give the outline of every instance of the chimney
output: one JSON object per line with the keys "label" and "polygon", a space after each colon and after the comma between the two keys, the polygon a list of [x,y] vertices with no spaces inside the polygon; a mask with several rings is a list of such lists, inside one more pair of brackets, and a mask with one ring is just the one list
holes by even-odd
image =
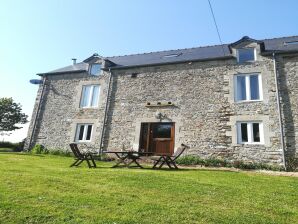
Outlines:
{"label": "chimney", "polygon": [[76,60],[78,59],[75,58],[70,59],[73,61],[73,65],[77,64],[76,63]]}

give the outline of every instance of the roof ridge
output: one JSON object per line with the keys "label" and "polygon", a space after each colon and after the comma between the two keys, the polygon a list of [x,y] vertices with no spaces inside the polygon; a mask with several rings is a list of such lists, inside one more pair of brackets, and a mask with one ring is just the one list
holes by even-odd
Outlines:
{"label": "roof ridge", "polygon": [[130,56],[145,55],[155,53],[169,52],[173,51],[186,50],[193,49],[204,48],[220,46],[228,45],[230,44],[217,44],[215,45],[210,45],[195,47],[184,48],[168,50],[156,51],[140,53],[130,54],[125,55],[121,55],[106,57],[107,58],[112,58],[121,57]]}
{"label": "roof ridge", "polygon": [[261,39],[261,41],[269,40],[273,40],[286,38],[290,38],[297,37],[298,39],[298,35],[295,35],[291,36],[286,36],[271,38]]}
{"label": "roof ridge", "polygon": [[[173,51],[186,50],[192,49],[205,48],[211,47],[222,46],[232,44],[230,43],[226,43],[222,44],[208,45],[203,46],[193,47],[185,48],[181,48],[168,50],[154,51],[141,53],[137,53],[129,54],[119,55],[107,57],[105,58],[114,58],[121,57],[132,56],[145,55],[155,53],[169,52]],[[298,38],[298,35],[294,35],[292,36],[287,36],[271,38],[261,39],[256,39],[260,41],[272,40],[285,38],[289,38],[296,37]]]}

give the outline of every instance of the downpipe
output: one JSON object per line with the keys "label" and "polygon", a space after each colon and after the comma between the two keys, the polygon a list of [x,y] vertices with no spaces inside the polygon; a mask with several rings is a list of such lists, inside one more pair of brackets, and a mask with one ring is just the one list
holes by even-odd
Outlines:
{"label": "downpipe", "polygon": [[285,149],[284,132],[282,122],[281,108],[280,103],[280,95],[278,85],[278,73],[277,69],[276,62],[275,52],[272,53],[272,54],[274,69],[275,80],[276,94],[277,105],[279,121],[280,135],[281,144],[283,161],[283,165],[286,171],[287,171],[287,169],[285,157]]}
{"label": "downpipe", "polygon": [[110,68],[109,69],[109,73],[110,75],[107,88],[107,94],[105,108],[104,117],[103,122],[101,135],[100,142],[100,147],[98,153],[100,156],[101,158],[103,151],[103,140],[106,127],[107,113],[109,103],[110,89],[111,82],[112,78],[112,72]]}
{"label": "downpipe", "polygon": [[42,89],[40,97],[38,104],[37,110],[35,116],[34,120],[33,121],[33,126],[29,142],[28,147],[28,151],[30,150],[32,142],[33,136],[35,135],[35,131],[38,117],[39,117],[39,114],[43,99],[44,92],[46,84],[47,79],[45,75],[43,77]]}

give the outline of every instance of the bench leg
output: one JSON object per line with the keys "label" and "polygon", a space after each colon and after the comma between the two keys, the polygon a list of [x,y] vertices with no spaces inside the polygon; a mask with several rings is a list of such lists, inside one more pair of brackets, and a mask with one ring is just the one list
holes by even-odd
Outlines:
{"label": "bench leg", "polygon": [[96,164],[92,156],[91,159],[91,160],[93,164],[93,167],[96,168]]}
{"label": "bench leg", "polygon": [[77,163],[81,160],[77,159],[76,159],[74,163],[70,165],[70,167],[77,166]]}
{"label": "bench leg", "polygon": [[84,160],[85,159],[78,159],[69,167],[75,166],[79,166]]}
{"label": "bench leg", "polygon": [[85,158],[85,159],[87,163],[89,168],[91,168],[92,167],[88,158]]}
{"label": "bench leg", "polygon": [[173,167],[170,167],[170,165],[173,165],[175,169],[179,169],[178,168],[175,162],[172,158],[169,157],[167,161],[168,161],[169,165],[170,169],[171,168]]}
{"label": "bench leg", "polygon": [[156,160],[152,168],[152,169],[156,168],[156,167],[160,162],[162,158],[161,156],[158,160]]}

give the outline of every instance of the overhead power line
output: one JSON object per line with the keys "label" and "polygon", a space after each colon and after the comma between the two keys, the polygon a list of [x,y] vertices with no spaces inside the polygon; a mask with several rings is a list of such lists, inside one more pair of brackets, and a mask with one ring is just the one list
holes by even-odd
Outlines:
{"label": "overhead power line", "polygon": [[213,10],[210,0],[208,0],[209,5],[213,19],[216,29],[218,36],[220,42],[222,47],[223,55],[225,55],[224,47],[223,44],[220,34],[217,24]]}

